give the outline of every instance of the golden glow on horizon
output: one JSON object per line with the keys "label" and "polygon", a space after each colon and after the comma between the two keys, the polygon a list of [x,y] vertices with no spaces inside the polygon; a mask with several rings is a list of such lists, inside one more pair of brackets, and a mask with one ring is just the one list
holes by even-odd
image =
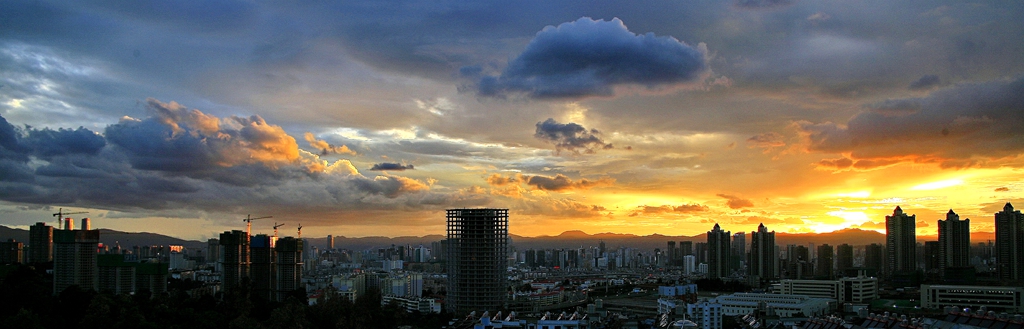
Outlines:
{"label": "golden glow on horizon", "polygon": [[938,181],[918,185],[911,188],[911,190],[920,191],[924,191],[933,190],[951,187],[961,185],[965,182],[961,179],[950,179],[946,180]]}

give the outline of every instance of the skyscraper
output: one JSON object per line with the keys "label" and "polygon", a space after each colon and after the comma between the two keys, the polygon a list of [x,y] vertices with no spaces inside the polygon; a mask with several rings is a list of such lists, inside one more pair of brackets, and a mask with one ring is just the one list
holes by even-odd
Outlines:
{"label": "skyscraper", "polygon": [[45,263],[51,261],[53,256],[53,227],[47,225],[41,222],[37,222],[36,224],[30,227],[29,252],[28,263]]}
{"label": "skyscraper", "polygon": [[819,278],[830,280],[834,277],[833,266],[834,268],[834,250],[832,246],[828,244],[823,244],[817,248],[817,263],[815,267],[815,276]]}
{"label": "skyscraper", "polygon": [[866,269],[873,270],[877,273],[883,273],[884,269],[885,260],[884,253],[884,246],[876,243],[872,243],[865,247],[865,255],[864,266]]}
{"label": "skyscraper", "polygon": [[694,255],[694,251],[693,242],[691,241],[680,241],[678,245],[678,251],[680,255],[680,258],[687,255]]}
{"label": "skyscraper", "polygon": [[892,278],[897,275],[905,274],[909,274],[916,271],[916,215],[906,215],[898,205],[894,210],[893,215],[886,216],[886,276]]}
{"label": "skyscraper", "polygon": [[848,275],[846,271],[853,267],[853,247],[850,245],[845,243],[840,245],[836,249],[836,253],[837,271],[840,276],[844,276]]}
{"label": "skyscraper", "polygon": [[221,252],[220,261],[222,269],[221,278],[222,288],[226,290],[238,286],[242,279],[250,275],[250,241],[247,233],[239,230],[221,232],[219,241]]}
{"label": "skyscraper", "polygon": [[723,231],[717,222],[711,231],[707,231],[708,274],[708,278],[719,278],[728,276],[731,272],[730,270],[731,246],[730,239],[731,235],[729,231]]}
{"label": "skyscraper", "polygon": [[447,209],[447,237],[449,242],[447,260],[448,283],[446,308],[458,317],[473,311],[496,311],[504,305],[507,279],[508,209]]}
{"label": "skyscraper", "polygon": [[749,275],[756,275],[762,280],[770,280],[778,277],[776,270],[777,266],[776,264],[778,256],[775,252],[776,248],[775,241],[775,231],[769,232],[762,222],[756,232],[751,232],[750,263],[748,267],[748,271]]}
{"label": "skyscraper", "polygon": [[328,250],[334,250],[335,248],[335,244],[333,235],[328,235],[327,238],[327,244]]}
{"label": "skyscraper", "polygon": [[970,219],[961,220],[957,214],[950,209],[946,216],[946,220],[938,220],[938,238],[940,250],[939,261],[940,274],[944,279],[958,274],[949,271],[954,268],[963,268],[970,267],[970,232],[969,227]]}
{"label": "skyscraper", "polygon": [[742,270],[744,264],[747,258],[745,232],[740,232],[733,234],[732,239],[731,262],[730,260],[732,270],[738,271]]}
{"label": "skyscraper", "polygon": [[1008,201],[1004,206],[1002,211],[994,214],[995,218],[995,242],[997,266],[1000,279],[1011,282],[1019,282],[1024,280],[1024,215],[1019,210],[1015,211],[1012,205]]}
{"label": "skyscraper", "polygon": [[667,241],[667,247],[666,256],[668,257],[667,266],[676,266],[678,262],[676,260],[678,256],[678,251],[676,247],[676,241]]}
{"label": "skyscraper", "polygon": [[276,286],[277,263],[275,251],[275,247],[277,242],[277,237],[261,234],[252,237],[250,241],[250,276],[252,284],[253,293],[260,298],[271,301],[276,300],[277,287]]}
{"label": "skyscraper", "polygon": [[303,288],[302,281],[302,269],[304,265],[303,258],[304,244],[304,240],[291,237],[286,237],[277,241],[274,249],[276,261],[275,285],[278,292],[277,301],[284,301],[288,295]]}
{"label": "skyscraper", "polygon": [[67,229],[65,230],[54,230],[53,235],[54,240],[53,247],[54,252],[53,259],[54,263],[53,274],[54,294],[58,294],[74,284],[84,290],[97,289],[97,278],[98,274],[97,259],[99,239],[99,230],[77,230]]}

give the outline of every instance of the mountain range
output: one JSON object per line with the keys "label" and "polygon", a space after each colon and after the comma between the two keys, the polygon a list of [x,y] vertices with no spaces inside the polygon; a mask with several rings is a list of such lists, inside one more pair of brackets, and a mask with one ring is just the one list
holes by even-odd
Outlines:
{"label": "mountain range", "polygon": [[[530,237],[510,235],[511,243],[517,250],[575,248],[597,246],[603,241],[608,249],[616,249],[620,247],[628,247],[646,250],[660,249],[665,250],[669,241],[679,241],[706,242],[706,233],[693,236],[670,236],[658,234],[642,236],[631,234],[609,233],[588,234],[581,231],[566,231],[558,235]],[[783,247],[790,244],[807,245],[813,243],[816,247],[824,244],[837,245],[841,244],[862,245],[874,243],[884,244],[885,235],[876,231],[856,229],[845,229],[826,233],[776,233],[776,244]],[[206,241],[186,240],[149,232],[124,232],[106,229],[100,229],[101,244],[113,246],[117,244],[124,248],[152,245],[181,245],[190,249],[205,249]],[[390,247],[390,245],[415,247],[421,245],[429,247],[431,243],[445,238],[441,235],[428,235],[417,237],[413,236],[393,237],[354,237],[334,236],[335,246],[340,249],[361,250]],[[22,229],[12,228],[0,225],[0,240],[13,239],[27,243],[29,239],[29,231]],[[975,244],[994,240],[994,232],[971,232],[971,241]],[[306,238],[308,243],[318,248],[324,248],[328,245],[326,237]],[[919,235],[918,241],[935,241],[938,237]],[[748,233],[747,239],[748,243],[750,238]]]}

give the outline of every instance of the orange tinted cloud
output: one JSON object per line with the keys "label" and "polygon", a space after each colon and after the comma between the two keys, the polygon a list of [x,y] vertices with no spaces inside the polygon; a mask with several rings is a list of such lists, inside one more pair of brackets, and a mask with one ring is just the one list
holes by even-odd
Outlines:
{"label": "orange tinted cloud", "polygon": [[727,205],[732,209],[738,209],[750,207],[754,206],[753,202],[747,199],[744,199],[736,196],[724,194],[717,194],[717,196],[727,199]]}
{"label": "orange tinted cloud", "polygon": [[538,189],[548,191],[562,191],[586,189],[602,186],[608,186],[614,184],[614,179],[605,177],[595,180],[590,180],[585,178],[575,181],[566,176],[558,173],[555,177],[537,175],[533,176],[522,175],[526,183]]}
{"label": "orange tinted cloud", "polygon": [[310,144],[310,146],[319,151],[321,155],[334,154],[343,154],[356,155],[356,153],[350,149],[345,145],[337,146],[332,145],[326,141],[318,139],[310,132],[306,132],[304,135],[305,140]]}

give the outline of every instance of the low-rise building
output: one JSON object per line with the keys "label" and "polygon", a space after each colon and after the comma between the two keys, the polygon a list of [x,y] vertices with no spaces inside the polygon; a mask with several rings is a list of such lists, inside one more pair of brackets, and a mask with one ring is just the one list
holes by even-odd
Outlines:
{"label": "low-rise building", "polygon": [[817,298],[804,295],[776,294],[758,293],[737,293],[729,295],[723,295],[716,298],[716,300],[722,307],[722,313],[725,315],[737,315],[748,314],[757,311],[759,303],[764,303],[768,307],[772,308],[777,315],[783,317],[806,316],[814,316],[821,315],[827,312],[831,309],[831,304],[836,300],[825,298]]}
{"label": "low-rise building", "polygon": [[965,286],[957,285],[926,285],[921,285],[920,294],[921,307],[928,309],[937,309],[947,306],[951,306],[975,308],[985,307],[990,310],[997,311],[1024,313],[1024,302],[1021,301],[1024,294],[1024,287]]}
{"label": "low-rise building", "polygon": [[381,305],[388,305],[394,303],[407,312],[411,313],[415,312],[419,312],[423,314],[432,313],[436,314],[441,312],[441,304],[436,300],[432,298],[414,297],[408,297],[389,295],[383,295],[381,301]]}
{"label": "low-rise building", "polygon": [[781,280],[779,284],[773,286],[773,292],[781,294],[802,295],[819,298],[835,299],[839,302],[846,303],[865,303],[878,298],[878,282],[876,277],[847,277],[836,280],[793,280],[791,279]]}

